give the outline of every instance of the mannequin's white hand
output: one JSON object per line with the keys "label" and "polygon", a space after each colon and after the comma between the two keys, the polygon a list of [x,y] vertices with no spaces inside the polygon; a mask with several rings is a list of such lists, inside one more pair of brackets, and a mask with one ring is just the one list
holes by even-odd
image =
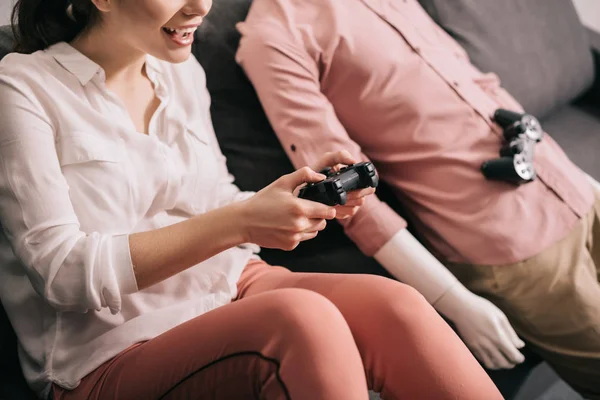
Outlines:
{"label": "mannequin's white hand", "polygon": [[443,295],[435,304],[435,308],[455,324],[459,334],[465,343],[477,358],[489,369],[509,369],[525,360],[524,355],[518,350],[524,346],[524,342],[519,338],[503,312],[488,300],[474,294],[460,285],[456,285]]}
{"label": "mannequin's white hand", "polygon": [[490,369],[511,368],[525,359],[518,349],[525,345],[518,337],[502,311],[489,301],[472,293],[461,284],[447,268],[443,265],[415,238],[405,228],[393,236],[373,257],[398,280],[415,288],[442,314],[453,322],[464,342],[481,362]]}

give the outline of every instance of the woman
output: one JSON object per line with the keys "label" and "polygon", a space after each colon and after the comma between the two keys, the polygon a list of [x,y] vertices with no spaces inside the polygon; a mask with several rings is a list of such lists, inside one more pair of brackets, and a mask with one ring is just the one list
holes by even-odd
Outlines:
{"label": "woman", "polygon": [[[2,260],[0,295],[22,345],[21,360],[29,384],[41,397],[59,399],[259,398],[270,399],[367,399],[367,387],[382,392],[383,398],[494,399],[502,397],[461,342],[417,292],[399,283],[379,277],[292,273],[282,267],[269,267],[254,254],[256,245],[292,250],[301,241],[312,239],[330,219],[352,216],[370,190],[354,193],[346,207],[334,208],[296,198],[294,191],[302,184],[324,178],[308,167],[283,177],[258,193],[241,193],[233,184],[211,126],[203,70],[189,52],[195,29],[210,9],[210,0],[56,0],[19,0],[12,15],[20,53],[7,56],[0,64],[0,210],[5,232],[4,250],[10,244],[20,262],[8,255]],[[345,151],[326,155],[314,168],[354,162]]]}

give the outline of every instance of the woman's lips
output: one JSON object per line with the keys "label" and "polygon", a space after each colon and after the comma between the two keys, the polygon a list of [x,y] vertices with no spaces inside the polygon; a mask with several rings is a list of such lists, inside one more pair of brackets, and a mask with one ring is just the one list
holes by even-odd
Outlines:
{"label": "woman's lips", "polygon": [[178,45],[183,46],[188,46],[192,44],[194,40],[194,33],[199,25],[192,25],[187,27],[179,28],[173,28],[163,27],[162,30],[172,41]]}

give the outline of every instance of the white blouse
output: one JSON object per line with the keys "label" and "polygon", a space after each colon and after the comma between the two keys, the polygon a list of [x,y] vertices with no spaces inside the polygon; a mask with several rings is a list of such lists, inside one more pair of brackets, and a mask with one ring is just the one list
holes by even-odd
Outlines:
{"label": "white blouse", "polygon": [[146,60],[147,75],[153,83],[160,105],[150,122],[148,135],[137,132],[123,103],[107,89],[102,68],[66,43],[60,43],[31,55],[9,54],[0,63],[0,217],[4,234],[0,240],[0,297],[20,341],[20,357],[26,378],[37,393],[46,397],[52,381],[67,389],[76,388],[81,378],[134,343],[152,338],[188,320],[231,301],[237,294],[236,283],[245,265],[259,251],[257,246],[249,245],[233,248],[147,289],[138,290],[131,261],[128,234],[166,226],[253,195],[239,191],[228,172],[211,124],[204,71],[193,56],[182,64],[171,64],[149,56]]}

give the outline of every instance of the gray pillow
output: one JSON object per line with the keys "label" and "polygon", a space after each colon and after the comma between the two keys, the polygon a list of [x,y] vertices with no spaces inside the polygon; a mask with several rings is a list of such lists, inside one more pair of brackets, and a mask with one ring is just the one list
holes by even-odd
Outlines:
{"label": "gray pillow", "polygon": [[500,77],[504,86],[524,107],[527,111],[542,118],[558,108],[570,102],[590,87],[594,79],[594,67],[587,34],[579,19],[571,0],[419,0],[430,15],[465,48],[474,64],[485,72],[496,72]]}

